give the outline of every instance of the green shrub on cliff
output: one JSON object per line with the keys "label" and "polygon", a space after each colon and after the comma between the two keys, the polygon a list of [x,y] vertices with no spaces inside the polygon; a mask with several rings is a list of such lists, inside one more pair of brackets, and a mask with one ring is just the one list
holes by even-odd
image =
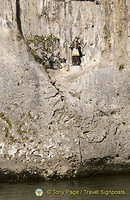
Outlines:
{"label": "green shrub on cliff", "polygon": [[40,63],[41,64],[48,68],[56,68],[56,69],[60,67],[61,66],[60,64],[62,61],[63,63],[65,59],[60,58],[60,53],[59,49],[60,43],[60,39],[52,34],[51,34],[44,36],[43,34],[42,36],[36,35],[32,36],[26,41],[36,62]]}
{"label": "green shrub on cliff", "polygon": [[60,39],[53,35],[54,34],[50,34],[45,36],[41,35],[43,36],[35,35],[30,37],[27,41],[28,45],[36,51],[39,50],[46,53],[52,53],[59,47]]}

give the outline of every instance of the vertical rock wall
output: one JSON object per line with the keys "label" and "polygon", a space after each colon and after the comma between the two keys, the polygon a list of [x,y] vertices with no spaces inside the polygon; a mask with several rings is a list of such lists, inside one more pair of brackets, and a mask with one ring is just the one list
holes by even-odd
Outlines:
{"label": "vertical rock wall", "polygon": [[[27,178],[23,172],[19,177],[19,173],[26,170],[30,175],[39,173],[43,177],[65,176],[70,177],[74,177],[79,174],[90,174],[96,171],[114,170],[129,169],[130,148],[129,139],[129,110],[128,63],[128,41],[129,37],[128,24],[128,1],[118,0],[86,1],[22,0],[0,0],[0,97],[0,170],[2,177],[6,177],[10,170],[17,174],[16,178],[25,180]],[[66,57],[68,62],[71,62],[71,53],[69,46],[75,36],[80,36],[84,47],[82,52],[86,54],[83,59],[84,67],[76,71],[66,72],[62,70],[56,73],[55,80],[56,84],[50,80],[42,66],[35,62],[26,45],[26,40],[32,35],[45,35],[51,33],[60,38],[61,44],[60,49],[61,56]],[[95,62],[100,63],[95,66],[93,64]]]}
{"label": "vertical rock wall", "polygon": [[87,63],[91,60],[96,62],[97,61],[106,59],[111,60],[122,59],[123,57],[124,63],[127,58],[127,47],[126,47],[128,39],[128,1],[124,0],[114,0],[82,1],[75,1],[67,0],[63,1],[55,0],[42,0],[34,1],[36,0],[29,1],[22,0],[21,5],[21,13],[22,27],[24,35],[27,39],[31,34],[45,35],[51,33],[52,33],[61,39],[61,45],[62,55],[67,57],[67,58],[70,63],[70,53],[69,45],[75,37],[75,36],[79,36],[81,39],[84,47],[82,52],[85,53],[85,57],[83,58],[83,62]]}

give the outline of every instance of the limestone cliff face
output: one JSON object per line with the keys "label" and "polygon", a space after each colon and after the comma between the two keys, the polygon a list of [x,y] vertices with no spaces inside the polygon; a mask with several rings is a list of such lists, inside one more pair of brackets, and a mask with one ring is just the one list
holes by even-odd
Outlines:
{"label": "limestone cliff face", "polygon": [[113,59],[123,59],[125,63],[127,58],[127,51],[128,29],[128,1],[120,0],[111,0],[85,1],[81,1],[63,0],[65,1],[54,0],[42,1],[44,0],[32,1],[28,1],[24,0],[20,3],[21,5],[21,14],[22,28],[25,38],[28,38],[30,34],[37,34],[39,35],[52,33],[60,38],[61,42],[61,49],[63,56],[65,53],[68,60],[70,57],[70,51],[68,48],[68,43],[71,43],[75,36],[79,36],[82,41],[84,46],[83,51],[85,54],[83,61],[85,64],[91,61],[98,61],[102,59],[102,61],[107,58],[109,61]]}
{"label": "limestone cliff face", "polygon": [[[6,169],[18,173],[25,170],[29,173],[39,173],[42,177],[65,176],[75,176],[81,174],[87,174],[104,171],[119,171],[122,169],[129,169],[130,147],[129,118],[129,110],[128,65],[128,57],[129,53],[128,44],[129,39],[128,20],[128,1],[124,0],[77,1],[39,0],[15,0],[0,0],[0,97],[0,161],[1,175],[7,174]],[[50,72],[49,76],[41,65],[35,62],[26,44],[27,39],[32,35],[46,35],[51,33],[60,38],[60,55],[67,58],[67,65],[71,65],[71,53],[69,46],[75,36],[80,36],[83,46],[83,52],[85,55],[82,60],[82,67],[71,67],[70,71],[66,71],[63,67],[60,71]]]}

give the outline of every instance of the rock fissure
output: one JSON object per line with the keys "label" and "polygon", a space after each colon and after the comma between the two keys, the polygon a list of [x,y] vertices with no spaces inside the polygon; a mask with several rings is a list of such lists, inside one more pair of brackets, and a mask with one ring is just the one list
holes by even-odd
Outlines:
{"label": "rock fissure", "polygon": [[21,19],[21,11],[20,4],[20,0],[16,0],[16,19],[18,30],[23,39],[24,39],[22,28]]}
{"label": "rock fissure", "polygon": [[56,94],[48,97],[46,99],[54,98],[60,93],[57,92]]}
{"label": "rock fissure", "polygon": [[82,154],[81,145],[80,136],[78,136],[79,142],[78,140],[79,152],[80,158],[80,162],[81,164],[83,160],[82,159]]}

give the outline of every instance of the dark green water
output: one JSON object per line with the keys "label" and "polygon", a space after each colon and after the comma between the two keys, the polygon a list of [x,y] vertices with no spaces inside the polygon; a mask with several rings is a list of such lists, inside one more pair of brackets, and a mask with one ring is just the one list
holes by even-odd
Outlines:
{"label": "dark green water", "polygon": [[[63,181],[47,182],[40,183],[22,184],[0,184],[0,200],[130,200],[130,175],[117,175],[115,176],[100,176],[76,180]],[[40,198],[35,195],[35,189],[39,188],[43,189],[43,194]],[[113,192],[118,191],[118,193],[123,193],[121,194],[111,194],[107,195],[107,191]],[[96,191],[97,194],[88,194],[86,193],[91,193],[92,191]],[[49,193],[51,194],[46,194]]]}

